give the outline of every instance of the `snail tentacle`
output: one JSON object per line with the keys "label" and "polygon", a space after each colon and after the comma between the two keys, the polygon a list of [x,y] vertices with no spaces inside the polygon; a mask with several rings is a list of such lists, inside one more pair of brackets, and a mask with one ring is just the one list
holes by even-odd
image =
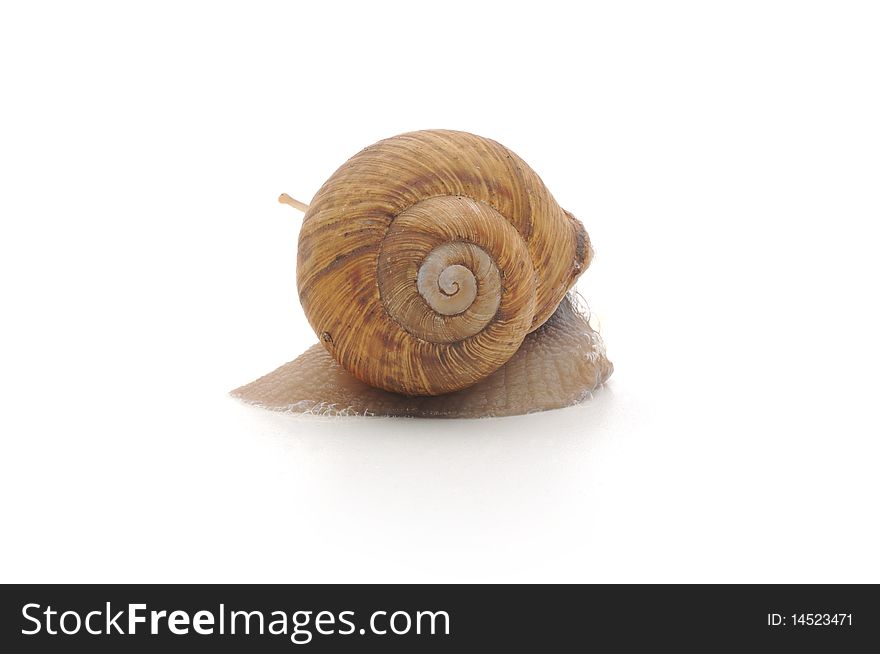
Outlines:
{"label": "snail tentacle", "polygon": [[286,193],[282,193],[278,199],[279,203],[286,204],[304,213],[308,211],[309,205],[299,201],[293,198]]}

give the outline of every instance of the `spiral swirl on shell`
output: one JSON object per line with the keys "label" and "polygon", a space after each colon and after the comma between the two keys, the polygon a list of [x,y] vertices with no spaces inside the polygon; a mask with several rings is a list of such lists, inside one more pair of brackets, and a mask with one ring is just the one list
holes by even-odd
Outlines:
{"label": "spiral swirl on shell", "polygon": [[582,224],[557,204],[535,172],[500,143],[465,132],[430,130],[404,134],[375,143],[350,159],[327,180],[308,207],[300,234],[297,275],[300,299],[312,327],[338,362],[362,381],[373,386],[410,395],[435,395],[468,387],[495,371],[517,351],[525,335],[545,322],[589,263],[592,251]]}

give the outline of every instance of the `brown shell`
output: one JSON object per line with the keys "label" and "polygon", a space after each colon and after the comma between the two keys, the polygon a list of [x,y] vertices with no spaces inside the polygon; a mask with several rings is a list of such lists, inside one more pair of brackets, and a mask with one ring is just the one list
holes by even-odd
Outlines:
{"label": "brown shell", "polygon": [[592,253],[583,225],[558,205],[535,172],[517,156],[498,143],[466,132],[430,130],[403,134],[375,143],[348,160],[326,181],[309,206],[300,233],[297,274],[299,294],[305,313],[323,344],[342,366],[368,385],[410,395],[434,395],[465,388],[490,375],[515,353],[526,334],[545,322],[589,263]]}

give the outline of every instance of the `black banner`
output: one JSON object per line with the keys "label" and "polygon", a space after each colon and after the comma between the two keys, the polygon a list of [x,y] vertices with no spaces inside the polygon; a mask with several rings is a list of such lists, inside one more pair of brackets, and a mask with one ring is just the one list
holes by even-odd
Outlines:
{"label": "black banner", "polygon": [[672,585],[496,585],[492,586],[434,585],[11,585],[2,587],[2,650],[6,652],[88,651],[93,652],[147,651],[188,652],[203,648],[212,651],[284,652],[367,651],[429,652],[481,648],[491,651],[567,651],[598,646],[615,651],[644,651],[646,642],[664,650],[712,651],[719,646],[770,647],[785,651],[853,651],[878,642],[880,605],[876,586],[862,585]]}

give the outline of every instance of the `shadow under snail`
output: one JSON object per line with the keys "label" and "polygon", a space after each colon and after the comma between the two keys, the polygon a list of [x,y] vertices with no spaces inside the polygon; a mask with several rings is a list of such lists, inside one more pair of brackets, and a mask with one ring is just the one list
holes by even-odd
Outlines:
{"label": "shadow under snail", "polygon": [[235,391],[232,395],[272,409],[315,413],[471,417],[519,414],[571,405],[584,399],[610,376],[613,369],[599,337],[567,294],[591,261],[593,250],[583,225],[557,203],[536,173],[518,156],[495,141],[461,131],[427,130],[398,135],[369,146],[345,162],[323,185],[308,206],[283,194],[279,200],[305,212],[298,244],[297,283],[302,308],[321,342],[290,363]]}

